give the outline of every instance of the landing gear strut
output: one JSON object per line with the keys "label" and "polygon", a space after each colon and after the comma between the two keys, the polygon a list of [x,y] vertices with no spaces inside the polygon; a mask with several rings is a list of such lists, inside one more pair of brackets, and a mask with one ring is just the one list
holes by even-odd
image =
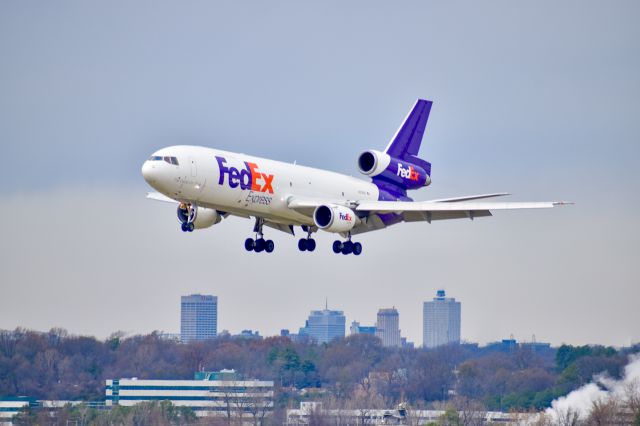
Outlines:
{"label": "landing gear strut", "polygon": [[360,242],[355,242],[355,243],[351,241],[351,235],[349,234],[347,241],[342,242],[338,240],[334,241],[332,248],[333,248],[333,252],[337,254],[342,253],[343,255],[347,255],[352,253],[357,256],[362,253],[362,246]]}
{"label": "landing gear strut", "polygon": [[181,224],[181,230],[184,232],[192,232],[195,228],[195,222],[197,211],[197,207],[193,205],[185,203],[180,203],[178,207],[178,213],[177,211],[178,218]]}
{"label": "landing gear strut", "polygon": [[300,251],[307,251],[311,252],[315,250],[316,246],[315,240],[311,238],[311,234],[314,232],[313,228],[306,225],[301,226],[306,233],[307,231],[307,238],[301,238],[298,242],[298,247]]}
{"label": "landing gear strut", "polygon": [[247,251],[254,251],[257,253],[264,251],[268,253],[273,252],[275,245],[272,240],[265,240],[263,237],[263,233],[262,231],[264,223],[264,219],[260,218],[256,218],[256,220],[253,231],[256,233],[256,238],[246,238],[244,246]]}

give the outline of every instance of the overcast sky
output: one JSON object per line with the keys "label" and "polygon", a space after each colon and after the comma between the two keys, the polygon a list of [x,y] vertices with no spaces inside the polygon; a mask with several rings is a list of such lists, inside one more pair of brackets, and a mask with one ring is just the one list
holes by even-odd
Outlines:
{"label": "overcast sky", "polygon": [[[266,336],[302,326],[310,310],[325,306],[346,311],[347,320],[373,325],[378,308],[395,306],[399,311],[402,334],[418,344],[422,344],[422,306],[440,287],[462,302],[462,335],[465,340],[484,342],[510,337],[537,341],[623,345],[640,341],[640,181],[637,164],[640,152],[640,7],[638,1],[594,2],[426,2],[330,2],[4,1],[0,3],[0,257],[0,328],[27,327],[45,331],[56,325],[73,332],[104,337],[117,330],[133,333],[179,330],[180,295],[198,292],[219,296],[219,330],[257,329]],[[173,206],[144,199],[148,187],[140,175],[141,164],[155,149],[174,144],[194,143],[358,175],[355,159],[364,149],[383,149],[418,96],[434,101],[420,155],[432,162],[432,186],[412,194],[417,200],[507,190],[514,200],[572,200],[577,205],[545,211],[503,212],[478,220],[405,224],[358,237],[365,249],[361,257],[333,255],[331,234],[319,234],[315,253],[298,253],[295,238],[270,230],[277,249],[273,255],[246,253],[242,245],[253,223],[234,217],[206,230],[183,235],[176,220]]]}

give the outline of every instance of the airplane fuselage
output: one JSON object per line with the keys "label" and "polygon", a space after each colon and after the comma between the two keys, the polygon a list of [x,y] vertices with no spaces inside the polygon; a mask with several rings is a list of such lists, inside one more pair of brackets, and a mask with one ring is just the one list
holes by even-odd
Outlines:
{"label": "airplane fuselage", "polygon": [[[342,201],[353,200],[378,200],[379,190],[377,186],[361,179],[329,171],[226,151],[196,146],[171,146],[157,151],[143,165],[142,172],[148,183],[159,192],[170,198],[240,216],[264,218],[276,223],[303,225],[313,225],[313,219],[288,208],[288,199],[292,196],[305,198]],[[165,157],[175,158],[174,164],[170,161],[164,161]]]}

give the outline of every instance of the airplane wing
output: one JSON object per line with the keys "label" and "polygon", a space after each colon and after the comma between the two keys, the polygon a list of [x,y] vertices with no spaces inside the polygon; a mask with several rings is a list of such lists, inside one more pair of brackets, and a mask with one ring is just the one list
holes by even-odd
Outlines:
{"label": "airplane wing", "polygon": [[530,209],[551,208],[558,204],[567,204],[563,202],[442,202],[426,201],[422,202],[388,201],[365,201],[358,204],[355,210],[379,213],[391,213],[420,212],[467,212],[497,210],[526,209]]}
{"label": "airplane wing", "polygon": [[[379,215],[395,214],[400,221],[408,222],[442,220],[467,218],[472,220],[477,217],[483,217],[492,216],[491,211],[499,210],[541,209],[572,203],[564,202],[484,202],[472,201],[479,199],[509,195],[505,193],[495,193],[451,198],[427,201],[353,201],[337,200],[332,203],[346,206],[357,212],[368,213],[361,223],[352,230],[353,235],[383,228],[387,226]],[[312,216],[314,209],[319,205],[331,203],[333,201],[306,198],[290,197],[287,206],[301,213]]]}

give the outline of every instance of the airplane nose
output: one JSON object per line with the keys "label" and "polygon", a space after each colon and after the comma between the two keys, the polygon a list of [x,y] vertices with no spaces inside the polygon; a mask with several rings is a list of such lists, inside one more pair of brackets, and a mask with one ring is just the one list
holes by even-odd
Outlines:
{"label": "airplane nose", "polygon": [[151,161],[146,161],[143,165],[141,170],[143,177],[147,183],[151,184],[155,182],[157,177],[157,173],[154,166],[149,162]]}

